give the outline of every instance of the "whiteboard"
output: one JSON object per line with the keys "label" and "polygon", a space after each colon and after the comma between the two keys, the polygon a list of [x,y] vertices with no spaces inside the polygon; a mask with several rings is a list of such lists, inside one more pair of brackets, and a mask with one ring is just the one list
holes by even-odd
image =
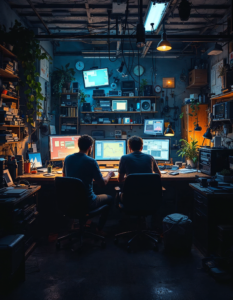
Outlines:
{"label": "whiteboard", "polygon": [[215,93],[215,95],[218,95],[222,93],[221,88],[222,90],[222,84],[221,77],[218,77],[219,73],[218,71],[219,67],[219,66],[224,65],[224,61],[222,60],[220,61],[211,67],[211,93]]}

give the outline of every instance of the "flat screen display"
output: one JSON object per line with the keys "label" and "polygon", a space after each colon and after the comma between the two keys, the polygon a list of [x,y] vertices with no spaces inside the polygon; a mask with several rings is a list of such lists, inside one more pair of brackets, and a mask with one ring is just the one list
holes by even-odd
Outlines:
{"label": "flat screen display", "polygon": [[83,71],[84,87],[87,88],[92,88],[109,86],[109,76],[107,67],[102,69],[96,69]]}
{"label": "flat screen display", "polygon": [[50,156],[50,160],[64,160],[66,157],[67,156],[71,154],[76,153],[79,151],[78,142],[78,138],[79,140],[80,136],[49,136],[49,142]]}
{"label": "flat screen display", "polygon": [[150,155],[154,157],[156,160],[161,161],[169,161],[170,159],[170,139],[163,138],[161,139],[143,139],[143,148],[142,152]]}
{"label": "flat screen display", "polygon": [[144,134],[153,135],[163,135],[164,133],[164,120],[162,119],[145,119],[144,122]]}
{"label": "flat screen display", "polygon": [[121,157],[126,154],[126,140],[95,140],[95,158],[97,161],[100,160],[120,160]]}
{"label": "flat screen display", "polygon": [[28,155],[30,163],[32,163],[33,166],[37,168],[42,167],[42,163],[41,154],[39,153],[28,153]]}
{"label": "flat screen display", "polygon": [[112,100],[112,111],[127,111],[127,100]]}

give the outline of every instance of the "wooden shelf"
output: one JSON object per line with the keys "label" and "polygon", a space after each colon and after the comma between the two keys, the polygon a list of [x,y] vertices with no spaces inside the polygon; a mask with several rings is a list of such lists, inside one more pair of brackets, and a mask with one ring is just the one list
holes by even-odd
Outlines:
{"label": "wooden shelf", "polygon": [[6,56],[11,57],[17,59],[16,55],[14,54],[9,50],[4,47],[5,46],[0,45],[0,52],[4,53]]}
{"label": "wooden shelf", "polygon": [[18,100],[18,98],[17,98],[3,94],[1,94],[1,98],[8,100]]}
{"label": "wooden shelf", "polygon": [[59,106],[62,108],[77,108],[79,106]]}
{"label": "wooden shelf", "polygon": [[224,99],[233,98],[233,91],[232,91],[225,93],[212,97],[211,100],[220,100]]}
{"label": "wooden shelf", "polygon": [[162,98],[159,96],[135,96],[131,97],[127,96],[106,96],[108,97],[104,96],[93,96],[93,99],[141,99],[139,98],[143,99],[141,98],[145,99],[149,99]]}
{"label": "wooden shelf", "polygon": [[16,128],[19,127],[25,127],[25,125],[0,125],[0,127],[5,127],[3,128],[12,127]]}
{"label": "wooden shelf", "polygon": [[91,112],[85,111],[80,112],[83,114],[102,114],[102,113],[106,114],[104,113],[109,114],[113,114],[117,113],[118,114],[125,113],[129,114],[132,113],[130,114],[134,113],[132,114],[138,113],[136,114],[145,113],[159,113],[156,111],[148,111],[150,112],[144,111],[96,111],[92,112],[91,110]]}
{"label": "wooden shelf", "polygon": [[144,124],[118,124],[114,123],[116,124],[79,124],[82,126],[144,126]]}
{"label": "wooden shelf", "polygon": [[8,72],[0,68],[0,76],[5,78],[18,79],[19,77],[10,73],[11,72]]}
{"label": "wooden shelf", "polygon": [[60,116],[60,118],[78,118],[78,116],[72,117],[66,116],[64,117]]}

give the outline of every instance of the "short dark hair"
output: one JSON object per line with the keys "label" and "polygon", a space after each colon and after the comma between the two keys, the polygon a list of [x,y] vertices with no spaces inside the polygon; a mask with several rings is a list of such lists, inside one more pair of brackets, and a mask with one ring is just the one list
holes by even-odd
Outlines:
{"label": "short dark hair", "polygon": [[78,146],[81,151],[85,151],[85,152],[90,148],[88,147],[92,146],[94,141],[92,137],[88,135],[82,135],[78,140]]}
{"label": "short dark hair", "polygon": [[134,151],[138,151],[142,148],[143,144],[143,141],[141,137],[135,136],[131,136],[133,137],[130,137],[128,141],[130,148]]}

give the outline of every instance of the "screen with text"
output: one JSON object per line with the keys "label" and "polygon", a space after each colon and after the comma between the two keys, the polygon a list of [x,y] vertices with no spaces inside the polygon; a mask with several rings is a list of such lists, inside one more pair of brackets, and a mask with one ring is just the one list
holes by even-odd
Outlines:
{"label": "screen with text", "polygon": [[78,144],[78,140],[80,136],[51,136],[49,137],[50,153],[50,159],[53,160],[64,160],[66,157],[67,156],[71,154],[76,153],[79,151]]}

